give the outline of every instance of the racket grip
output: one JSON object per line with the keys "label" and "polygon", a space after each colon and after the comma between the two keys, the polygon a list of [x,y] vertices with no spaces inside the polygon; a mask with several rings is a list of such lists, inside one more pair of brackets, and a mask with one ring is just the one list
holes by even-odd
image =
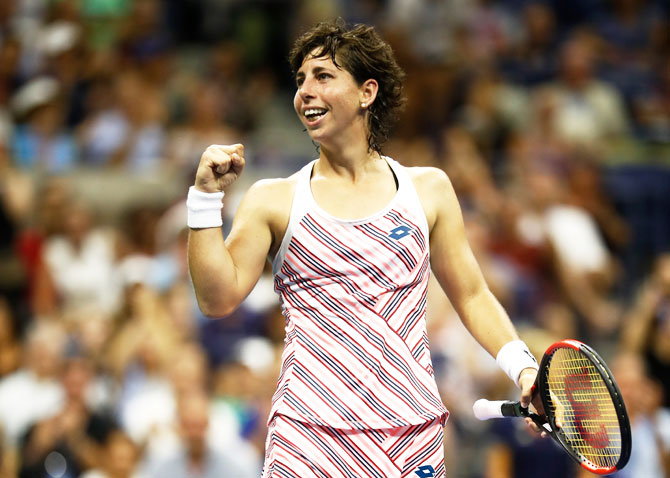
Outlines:
{"label": "racket grip", "polygon": [[478,399],[473,405],[473,411],[476,418],[480,420],[486,420],[494,418],[521,416],[524,414],[519,411],[519,402],[503,401],[505,400],[497,401],[491,401],[484,399]]}

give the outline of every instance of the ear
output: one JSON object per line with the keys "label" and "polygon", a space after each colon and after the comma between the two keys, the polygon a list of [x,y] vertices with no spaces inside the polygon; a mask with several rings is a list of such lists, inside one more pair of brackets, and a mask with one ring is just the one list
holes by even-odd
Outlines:
{"label": "ear", "polygon": [[367,79],[359,88],[359,102],[362,109],[367,109],[373,103],[376,98],[378,91],[379,86],[376,80],[372,79]]}

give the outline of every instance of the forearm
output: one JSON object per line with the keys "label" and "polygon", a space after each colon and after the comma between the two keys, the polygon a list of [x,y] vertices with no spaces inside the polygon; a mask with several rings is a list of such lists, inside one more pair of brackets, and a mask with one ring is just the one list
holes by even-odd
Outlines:
{"label": "forearm", "polygon": [[235,292],[237,280],[235,267],[231,256],[225,244],[222,233],[220,228],[206,228],[204,229],[191,229],[189,234],[188,247],[188,261],[189,269],[199,307],[204,314],[209,317],[220,317],[230,314],[241,301]]}
{"label": "forearm", "polygon": [[517,333],[507,313],[499,302],[487,287],[482,287],[479,291],[467,298],[457,310],[463,323],[474,338],[495,358],[504,344],[519,338]]}

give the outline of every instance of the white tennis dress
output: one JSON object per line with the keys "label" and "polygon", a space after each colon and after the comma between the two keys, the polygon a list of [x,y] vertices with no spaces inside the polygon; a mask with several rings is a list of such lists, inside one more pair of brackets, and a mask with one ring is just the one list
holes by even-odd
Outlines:
{"label": "white tennis dress", "polygon": [[287,231],[273,263],[276,290],[280,297],[286,324],[286,335],[281,370],[269,420],[280,415],[307,423],[343,429],[377,429],[417,425],[438,419],[445,423],[448,413],[440,398],[434,377],[426,331],[426,296],[430,271],[427,221],[417,193],[405,168],[391,158],[385,158],[397,178],[398,188],[392,200],[383,210],[363,219],[345,220],[334,217],[321,209],[316,203],[311,192],[310,179],[314,160],[300,170]]}

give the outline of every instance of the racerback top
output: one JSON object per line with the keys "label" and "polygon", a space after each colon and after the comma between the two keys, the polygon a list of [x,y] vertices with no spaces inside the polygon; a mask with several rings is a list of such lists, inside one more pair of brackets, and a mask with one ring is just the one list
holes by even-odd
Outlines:
{"label": "racerback top", "polygon": [[385,158],[396,178],[398,186],[396,194],[383,210],[363,219],[347,220],[333,217],[318,206],[311,192],[310,179],[315,159],[299,171],[288,227],[273,264],[276,291],[280,297],[286,332],[281,370],[269,420],[279,414],[309,423],[345,429],[385,428],[420,424],[441,417],[445,421],[448,413],[440,398],[434,376],[426,331],[426,297],[430,271],[427,221],[417,193],[405,168],[391,158]]}

